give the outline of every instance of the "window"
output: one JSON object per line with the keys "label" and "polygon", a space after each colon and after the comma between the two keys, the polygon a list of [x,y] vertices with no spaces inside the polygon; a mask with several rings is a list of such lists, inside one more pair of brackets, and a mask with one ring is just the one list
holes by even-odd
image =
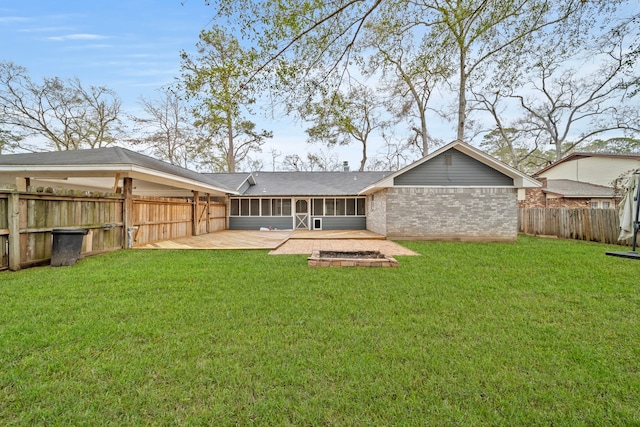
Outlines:
{"label": "window", "polygon": [[249,198],[236,198],[230,200],[230,216],[291,216],[291,199]]}
{"label": "window", "polygon": [[591,200],[590,205],[591,209],[610,209],[612,206],[610,201],[600,200]]}
{"label": "window", "polygon": [[[232,198],[230,201],[230,216],[292,216],[293,208],[292,199],[288,198]],[[365,198],[361,197],[344,197],[342,198],[315,198],[311,200],[312,215],[317,217],[326,216],[365,216]]]}

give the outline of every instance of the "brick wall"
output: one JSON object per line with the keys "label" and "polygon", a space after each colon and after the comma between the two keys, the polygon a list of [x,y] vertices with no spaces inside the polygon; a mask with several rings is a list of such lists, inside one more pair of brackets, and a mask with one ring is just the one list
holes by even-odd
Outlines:
{"label": "brick wall", "polygon": [[367,230],[386,236],[387,231],[386,222],[386,214],[387,190],[385,189],[367,197],[366,204],[367,226]]}
{"label": "brick wall", "polygon": [[525,191],[525,199],[518,202],[518,208],[546,208],[546,196],[542,188],[526,188]]}
{"label": "brick wall", "polygon": [[[444,188],[408,187],[406,188],[391,188],[386,191],[386,234],[388,238],[426,240],[507,241],[514,241],[517,237],[517,190],[510,188]],[[375,202],[379,201],[376,194]]]}
{"label": "brick wall", "polygon": [[526,191],[526,199],[518,202],[518,207],[521,208],[590,208],[590,199],[582,198],[564,198],[560,197],[556,198],[547,198],[542,188],[528,188]]}

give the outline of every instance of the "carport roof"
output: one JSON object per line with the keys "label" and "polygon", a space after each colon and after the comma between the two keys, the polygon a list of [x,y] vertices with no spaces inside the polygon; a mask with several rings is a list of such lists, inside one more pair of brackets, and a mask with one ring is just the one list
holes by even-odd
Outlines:
{"label": "carport roof", "polygon": [[184,189],[217,193],[235,193],[234,189],[227,186],[211,177],[174,165],[153,158],[121,147],[107,147],[94,149],[0,155],[0,173],[7,175],[44,178],[95,177],[114,177],[117,173],[121,177],[129,177],[155,183]]}

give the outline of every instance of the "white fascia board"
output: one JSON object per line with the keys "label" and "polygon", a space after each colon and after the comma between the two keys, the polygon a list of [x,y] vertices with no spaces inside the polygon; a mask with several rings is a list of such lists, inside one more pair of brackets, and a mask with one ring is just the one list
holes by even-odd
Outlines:
{"label": "white fascia board", "polygon": [[147,181],[171,186],[181,188],[198,191],[219,193],[223,195],[230,194],[238,194],[238,192],[224,189],[202,182],[151,169],[128,165],[130,170],[129,177],[136,179],[142,179]]}

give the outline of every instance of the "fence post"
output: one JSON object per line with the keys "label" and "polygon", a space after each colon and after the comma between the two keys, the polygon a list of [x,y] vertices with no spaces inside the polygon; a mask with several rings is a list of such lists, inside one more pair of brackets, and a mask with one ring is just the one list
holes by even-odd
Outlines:
{"label": "fence post", "polygon": [[124,198],[123,203],[123,249],[130,249],[133,245],[133,240],[134,222],[133,216],[134,212],[133,193],[133,178],[124,177],[123,180],[123,194]]}
{"label": "fence post", "polygon": [[193,191],[193,196],[194,198],[192,206],[192,235],[195,236],[199,235],[199,217],[198,213],[199,209],[199,201],[200,195],[199,191]]}
{"label": "fence post", "polygon": [[16,271],[20,270],[21,253],[20,242],[20,231],[19,226],[20,220],[19,216],[20,210],[20,196],[18,192],[13,192],[9,194],[8,201],[8,216],[9,238],[9,270]]}

